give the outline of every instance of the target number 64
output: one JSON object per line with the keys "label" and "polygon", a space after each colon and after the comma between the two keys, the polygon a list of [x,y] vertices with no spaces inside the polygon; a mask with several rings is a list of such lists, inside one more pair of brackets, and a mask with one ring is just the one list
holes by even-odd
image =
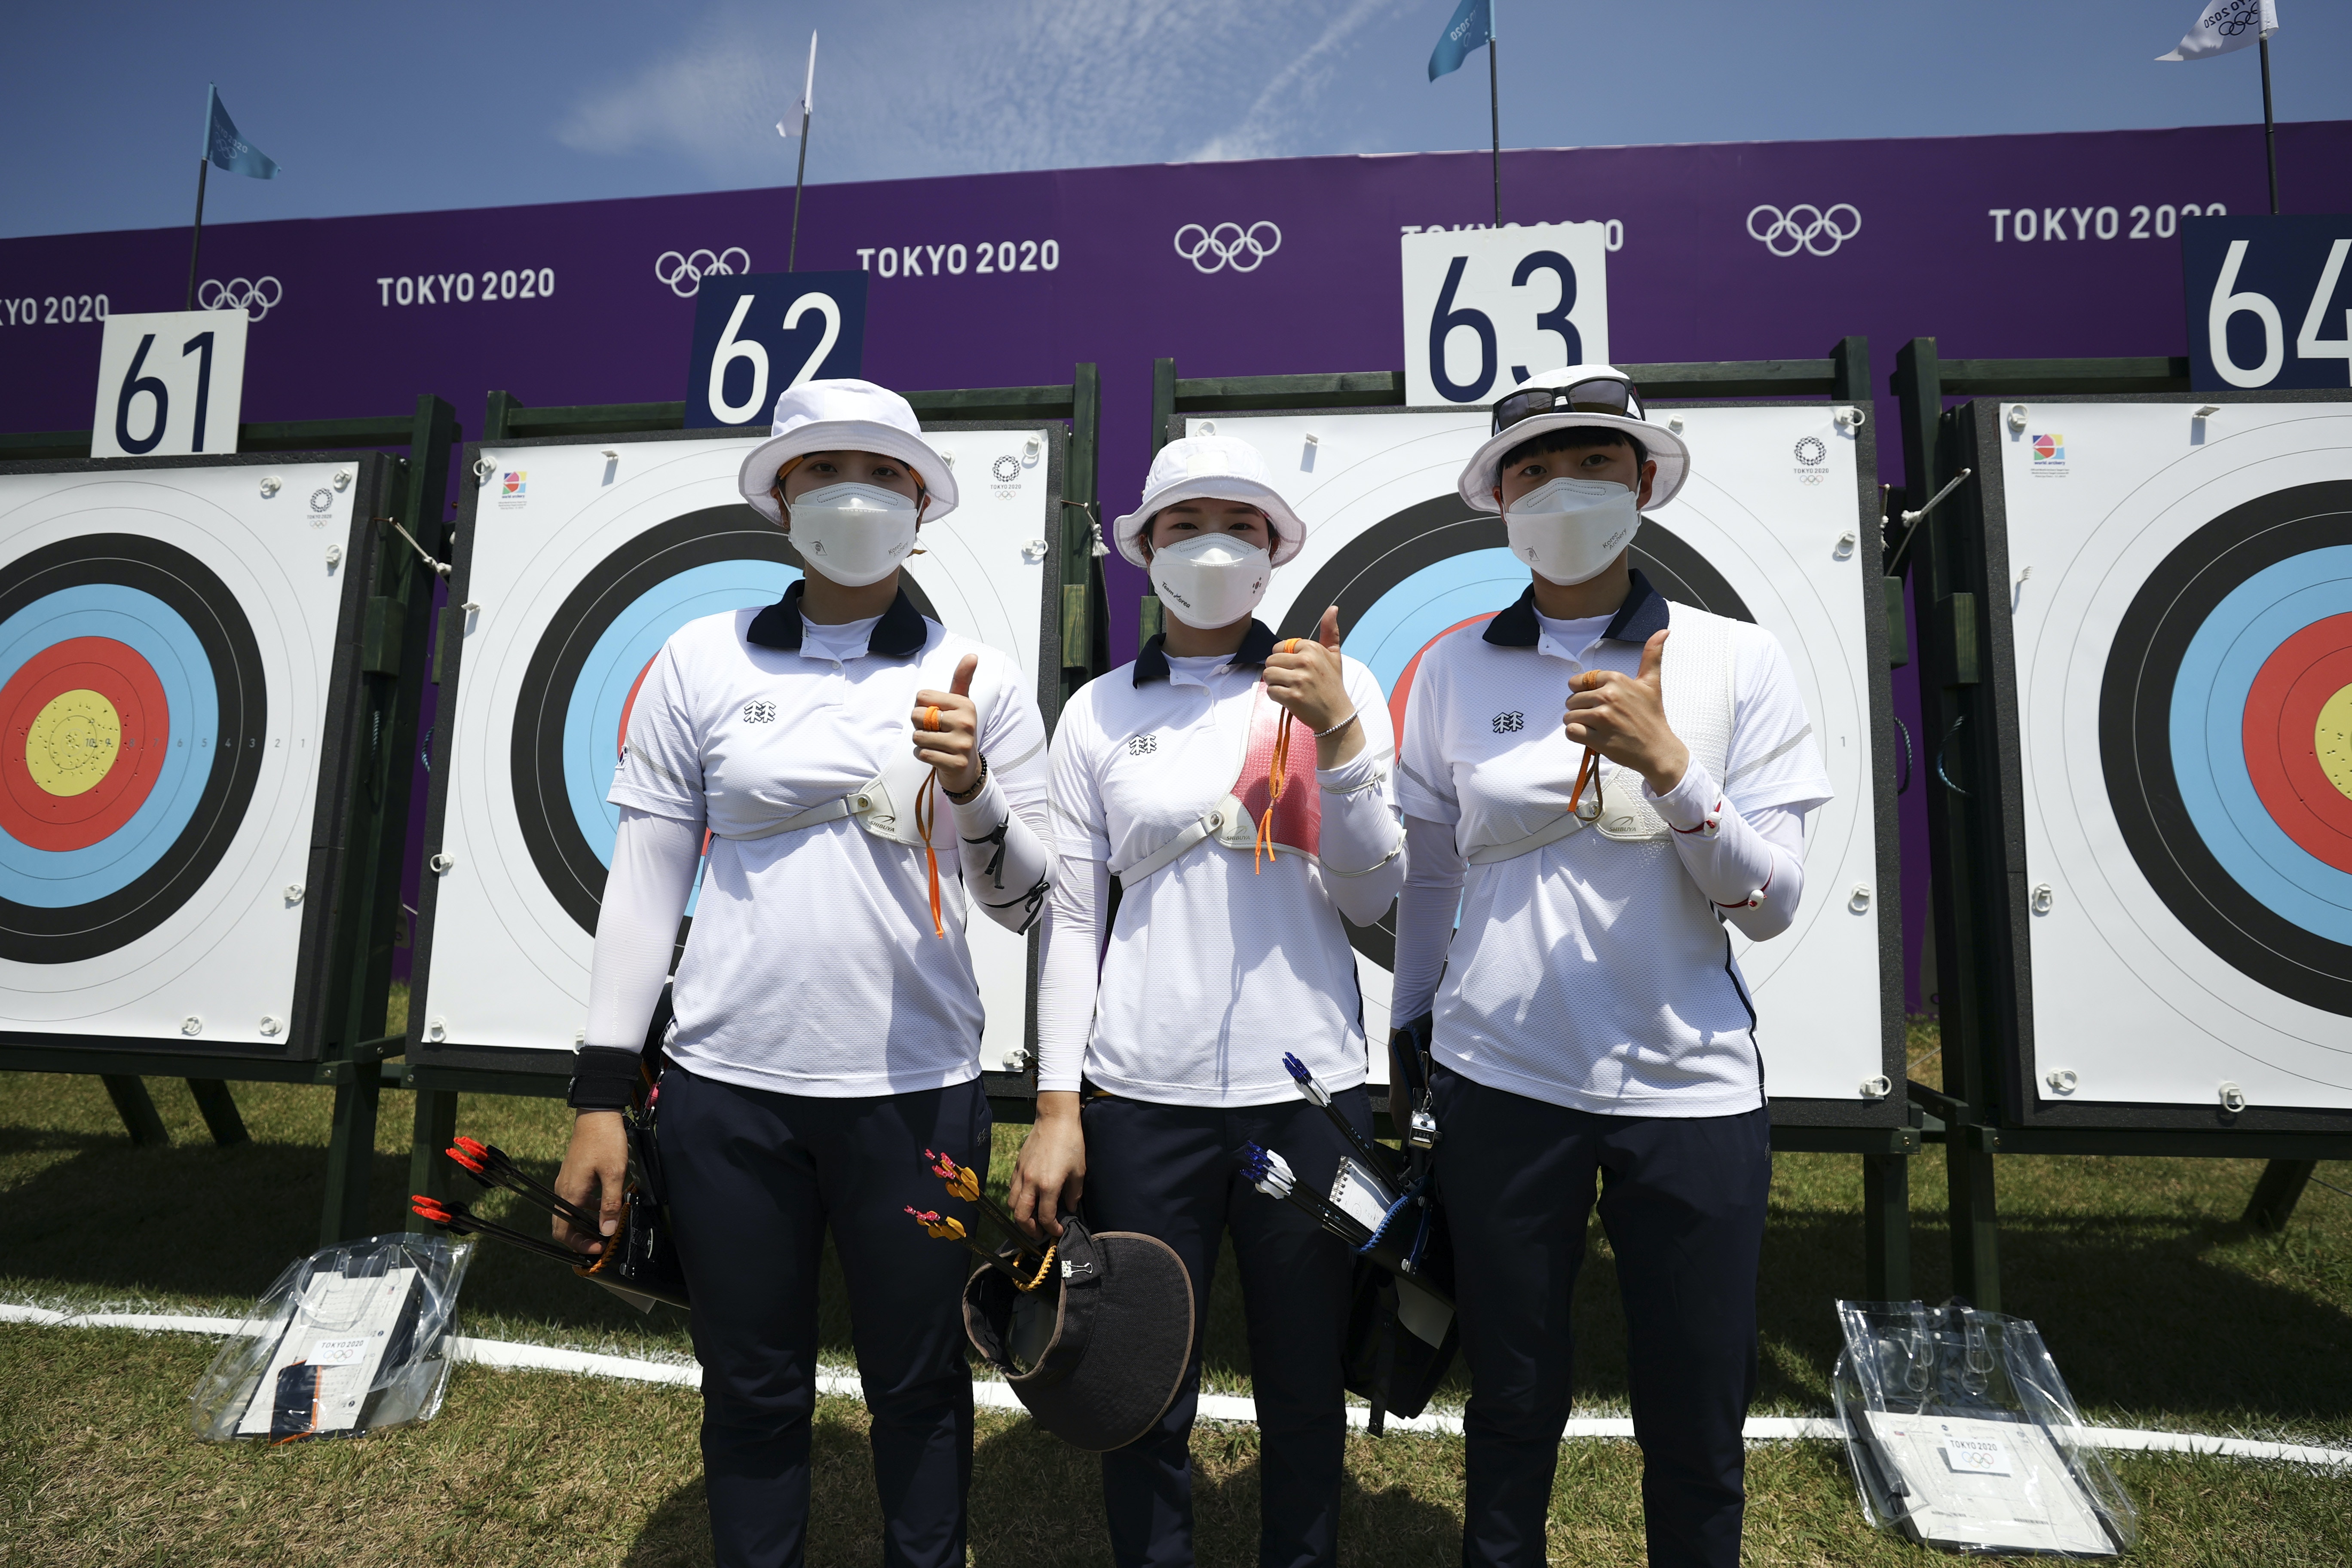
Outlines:
{"label": "target number 64", "polygon": [[1540,372],[1607,360],[1606,226],[1598,221],[1463,231],[1433,230],[1401,237],[1407,403],[1413,405],[1486,405]]}
{"label": "target number 64", "polygon": [[705,277],[698,297],[688,397],[688,427],[768,428],[775,399],[784,391],[811,380],[857,376],[861,370],[866,274],[845,272]]}
{"label": "target number 64", "polygon": [[2194,391],[2352,387],[2352,281],[2347,263],[2352,257],[2352,220],[2343,216],[2240,217],[2186,220],[2181,228]]}
{"label": "target number 64", "polygon": [[110,315],[102,336],[90,454],[94,458],[233,453],[236,450],[248,318],[242,310]]}

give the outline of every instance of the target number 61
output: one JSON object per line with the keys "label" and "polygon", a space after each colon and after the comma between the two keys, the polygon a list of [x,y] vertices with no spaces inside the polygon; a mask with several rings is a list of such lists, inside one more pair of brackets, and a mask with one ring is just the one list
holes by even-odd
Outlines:
{"label": "target number 61", "polygon": [[688,397],[688,427],[767,428],[775,400],[783,391],[811,380],[855,377],[861,373],[866,274],[848,272],[704,277],[698,298]]}
{"label": "target number 61", "polygon": [[248,319],[241,310],[110,315],[101,340],[96,405],[93,413],[90,456],[100,458],[233,453],[236,450]]}
{"label": "target number 61", "polygon": [[1462,231],[1433,230],[1401,237],[1407,402],[1412,405],[1486,405],[1535,374],[1573,363],[1607,362],[1606,226],[1589,222]]}

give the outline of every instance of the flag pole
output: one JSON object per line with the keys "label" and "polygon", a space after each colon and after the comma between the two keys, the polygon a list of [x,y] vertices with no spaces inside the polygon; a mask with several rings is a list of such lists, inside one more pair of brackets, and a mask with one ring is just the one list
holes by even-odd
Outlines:
{"label": "flag pole", "polygon": [[201,232],[206,182],[210,160],[213,104],[216,95],[216,83],[208,88],[204,145],[200,154],[199,177],[192,239],[191,261],[187,282],[184,310],[194,310],[201,238]]}
{"label": "flag pole", "polygon": [[2273,116],[2268,36],[2266,32],[2260,35],[2259,44],[2264,109],[2271,216],[2278,216],[2280,212],[2275,146],[2275,128]]}
{"label": "flag pole", "polygon": [[816,52],[817,34],[813,30],[803,102],[803,114],[787,272],[796,271],[797,236],[804,176],[812,107],[814,68]]}
{"label": "flag pole", "polygon": [[[1495,226],[1498,231],[1502,226],[1499,164],[1499,126],[1497,52],[1498,47],[1496,12],[1498,0],[1489,0],[1490,120],[1492,134],[1492,146]],[[2265,40],[2265,88],[2267,103],[2267,56]]]}

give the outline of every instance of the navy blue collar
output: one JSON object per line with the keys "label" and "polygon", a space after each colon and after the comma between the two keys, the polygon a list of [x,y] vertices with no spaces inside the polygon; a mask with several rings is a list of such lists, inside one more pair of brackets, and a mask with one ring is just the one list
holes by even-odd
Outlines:
{"label": "navy blue collar", "polygon": [[[1631,590],[1602,634],[1603,638],[1643,645],[1656,632],[1668,628],[1670,603],[1658,594],[1638,567],[1630,569]],[[1496,646],[1534,647],[1538,642],[1540,628],[1531,583],[1517,601],[1494,616],[1483,635],[1484,640]]]}
{"label": "navy blue collar", "polygon": [[[1146,642],[1134,664],[1133,685],[1139,688],[1151,681],[1164,681],[1170,679],[1171,669],[1163,646],[1166,636],[1162,633],[1155,635]],[[1274,650],[1275,636],[1262,622],[1253,619],[1249,629],[1231,662],[1236,665],[1262,666]]]}
{"label": "navy blue collar", "polygon": [[[869,638],[868,652],[896,658],[907,658],[919,651],[927,640],[926,621],[901,587],[888,610],[880,618]],[[746,634],[749,641],[759,646],[797,652],[803,646],[803,619],[800,609],[805,581],[793,582],[782,600],[759,611]]]}

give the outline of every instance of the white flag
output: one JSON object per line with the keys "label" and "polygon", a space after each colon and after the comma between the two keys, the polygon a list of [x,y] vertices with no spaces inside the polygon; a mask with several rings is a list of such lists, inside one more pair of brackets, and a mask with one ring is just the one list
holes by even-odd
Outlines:
{"label": "white flag", "polygon": [[2248,47],[2278,30],[2274,0],[2211,0],[2173,51],[2157,58],[2160,61],[2185,61],[2210,58]]}

